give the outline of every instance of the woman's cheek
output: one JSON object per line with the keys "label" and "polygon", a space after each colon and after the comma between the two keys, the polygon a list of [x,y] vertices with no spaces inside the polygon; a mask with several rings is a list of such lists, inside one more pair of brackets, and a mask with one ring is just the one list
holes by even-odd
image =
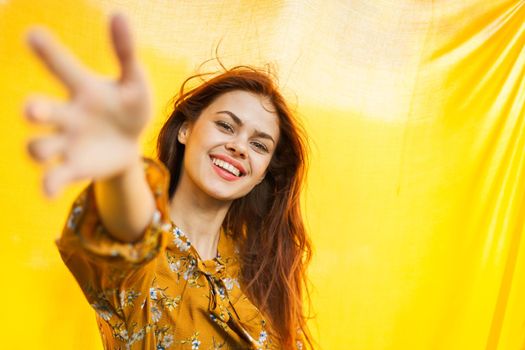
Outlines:
{"label": "woman's cheek", "polygon": [[257,163],[256,168],[256,170],[253,175],[255,179],[259,179],[266,171],[269,165],[270,161],[269,159],[262,159]]}

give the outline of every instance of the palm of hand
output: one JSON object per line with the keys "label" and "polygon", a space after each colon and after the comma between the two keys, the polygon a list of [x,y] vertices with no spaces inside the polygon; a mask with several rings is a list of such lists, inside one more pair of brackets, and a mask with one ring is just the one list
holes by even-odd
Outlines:
{"label": "palm of hand", "polygon": [[140,155],[138,143],[138,138],[150,116],[151,101],[150,92],[144,72],[135,60],[129,30],[123,16],[113,16],[111,23],[111,32],[114,46],[121,68],[121,77],[116,81],[111,81],[90,72],[83,67],[62,47],[43,31],[30,32],[29,43],[31,47],[51,72],[64,83],[70,93],[69,101],[61,103],[42,97],[31,99],[26,105],[26,116],[32,122],[54,126],[56,130],[53,134],[31,140],[28,145],[31,156],[37,161],[46,162],[53,158],[59,158],[59,162],[44,175],[44,187],[47,195],[54,196],[60,188],[75,180],[88,179],[101,179],[117,175],[139,159]]}

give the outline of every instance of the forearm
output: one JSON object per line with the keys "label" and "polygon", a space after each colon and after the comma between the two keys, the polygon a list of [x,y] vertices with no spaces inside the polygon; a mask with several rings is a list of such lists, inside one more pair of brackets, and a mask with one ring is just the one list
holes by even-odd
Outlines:
{"label": "forearm", "polygon": [[110,178],[93,182],[97,207],[102,221],[111,236],[123,242],[134,242],[140,239],[142,234],[152,218],[155,207],[154,197],[148,184],[146,179],[142,162],[139,157],[136,162],[120,174]]}

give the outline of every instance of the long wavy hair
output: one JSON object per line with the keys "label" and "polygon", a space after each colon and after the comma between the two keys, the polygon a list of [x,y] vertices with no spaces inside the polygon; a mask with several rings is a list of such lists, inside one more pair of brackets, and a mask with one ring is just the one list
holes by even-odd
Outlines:
{"label": "long wavy hair", "polygon": [[[298,333],[302,332],[308,346],[313,349],[313,341],[306,324],[307,319],[303,307],[303,297],[311,306],[305,269],[313,256],[311,243],[306,231],[300,208],[300,196],[307,169],[307,142],[304,130],[278,90],[275,76],[268,71],[248,66],[238,66],[228,69],[221,64],[224,71],[209,79],[202,78],[211,73],[196,74],[185,80],[174,100],[174,109],[160,132],[157,145],[158,157],[170,171],[169,198],[173,197],[180,177],[185,146],[176,140],[179,130],[184,121],[194,122],[205,108],[221,95],[229,91],[242,90],[267,98],[271,101],[279,118],[280,136],[275,151],[269,164],[265,178],[246,195],[233,201],[222,225],[225,232],[229,232],[239,244],[241,268],[240,279],[243,290],[266,317],[270,325],[270,331],[278,340],[283,348],[294,348]],[[188,82],[200,77],[200,85],[187,90]]]}

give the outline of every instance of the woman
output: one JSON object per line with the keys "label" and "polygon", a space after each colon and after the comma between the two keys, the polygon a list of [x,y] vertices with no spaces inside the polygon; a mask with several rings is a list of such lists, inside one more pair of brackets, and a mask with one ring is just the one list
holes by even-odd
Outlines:
{"label": "woman", "polygon": [[105,349],[185,349],[303,348],[311,343],[302,308],[302,292],[305,285],[305,268],[310,258],[310,245],[301,218],[299,197],[305,169],[305,143],[299,127],[268,74],[249,67],[234,67],[188,91],[184,89],[191,77],[183,84],[172,114],[161,130],[158,142],[159,161],[140,157],[138,138],[150,115],[150,93],[142,70],[134,57],[129,30],[123,17],[116,15],[111,20],[112,39],[121,68],[120,80],[107,82],[87,72],[43,31],[33,31],[29,37],[29,44],[46,65],[69,89],[72,98],[63,104],[41,97],[30,100],[25,109],[29,121],[56,126],[56,133],[30,141],[29,150],[34,159],[43,162],[59,157],[58,164],[44,176],[44,190],[51,196],[67,183],[81,179],[94,180],[75,202],[57,246],[65,262],[95,310]]}

